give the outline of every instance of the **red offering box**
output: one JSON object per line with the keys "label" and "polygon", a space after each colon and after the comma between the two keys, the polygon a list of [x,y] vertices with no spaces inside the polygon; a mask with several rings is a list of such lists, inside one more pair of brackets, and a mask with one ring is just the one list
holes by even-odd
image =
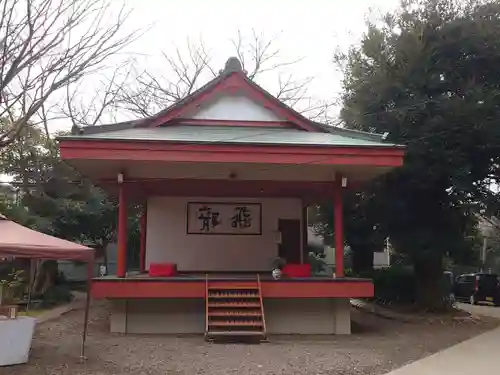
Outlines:
{"label": "red offering box", "polygon": [[177,275],[177,265],[173,263],[151,263],[149,267],[149,276],[152,277],[166,277],[173,276]]}
{"label": "red offering box", "polygon": [[282,272],[285,276],[292,277],[311,277],[311,266],[308,264],[286,264],[283,268]]}

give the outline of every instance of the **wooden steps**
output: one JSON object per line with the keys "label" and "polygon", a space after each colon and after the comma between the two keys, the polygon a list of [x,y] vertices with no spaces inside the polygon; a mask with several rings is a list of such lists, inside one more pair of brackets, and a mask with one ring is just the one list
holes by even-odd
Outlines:
{"label": "wooden steps", "polygon": [[263,325],[262,321],[247,321],[239,320],[221,321],[213,320],[208,324],[212,327],[219,327],[223,326],[232,327],[262,327]]}
{"label": "wooden steps", "polygon": [[237,299],[255,299],[259,298],[258,294],[251,292],[253,293],[242,293],[235,290],[228,292],[227,291],[221,292],[210,292],[209,290],[209,298],[214,299],[216,298],[221,299],[227,298],[232,300]]}
{"label": "wooden steps", "polygon": [[255,286],[251,285],[247,285],[247,283],[244,284],[240,283],[238,283],[242,285],[235,284],[231,284],[227,282],[217,282],[216,286],[209,286],[209,290],[247,290],[256,291]]}
{"label": "wooden steps", "polygon": [[206,331],[205,336],[207,340],[216,340],[225,338],[238,339],[242,341],[250,337],[264,340],[267,338],[259,275],[256,275],[255,280],[235,281],[210,281],[208,274],[206,277]]}
{"label": "wooden steps", "polygon": [[208,307],[213,308],[248,308],[248,309],[253,308],[259,308],[261,304],[257,303],[236,301],[228,301],[224,302],[210,302],[208,303]]}
{"label": "wooden steps", "polygon": [[211,311],[210,315],[214,317],[217,316],[224,316],[228,317],[237,316],[260,317],[261,315],[260,311],[242,311],[234,310],[236,311],[228,310],[213,310],[215,311]]}
{"label": "wooden steps", "polygon": [[215,330],[210,332],[210,337],[208,338],[212,340],[218,337],[236,337],[240,338],[247,337],[259,337],[259,338],[264,334],[263,332],[255,331],[215,331]]}

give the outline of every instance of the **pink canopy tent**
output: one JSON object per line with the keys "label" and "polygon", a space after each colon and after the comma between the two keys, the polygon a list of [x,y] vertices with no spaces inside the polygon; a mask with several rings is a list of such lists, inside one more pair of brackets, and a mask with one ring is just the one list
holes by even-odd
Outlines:
{"label": "pink canopy tent", "polygon": [[69,260],[87,262],[88,264],[87,296],[85,310],[85,319],[82,340],[81,357],[84,358],[85,343],[87,334],[90,297],[90,287],[91,283],[94,255],[94,249],[35,231],[9,220],[4,216],[0,214],[0,257],[8,257],[38,259],[46,259]]}
{"label": "pink canopy tent", "polygon": [[88,247],[35,231],[9,220],[4,216],[0,214],[0,256],[5,256],[23,258],[52,259],[61,259],[88,262],[92,262],[94,258],[94,250]]}

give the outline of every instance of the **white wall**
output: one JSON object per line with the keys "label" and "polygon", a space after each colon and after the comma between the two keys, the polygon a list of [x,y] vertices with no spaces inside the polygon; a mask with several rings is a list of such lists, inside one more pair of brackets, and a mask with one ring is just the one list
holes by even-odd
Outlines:
{"label": "white wall", "polygon": [[[278,246],[276,242],[276,232],[278,228],[278,219],[301,219],[301,199],[233,199],[193,197],[153,197],[148,200],[146,266],[148,270],[150,262],[169,262],[178,264],[179,270],[206,271],[257,271],[270,269],[270,258],[278,254]],[[195,235],[186,233],[186,217],[187,205],[188,201],[197,202],[257,202],[262,204],[262,235]]]}
{"label": "white wall", "polygon": [[[205,314],[204,299],[150,299],[112,300],[112,307],[110,321],[110,331],[114,333],[145,334],[201,334],[205,332]],[[350,317],[350,302],[348,298],[279,298],[279,299],[264,299],[264,312],[268,334],[350,334],[351,330]],[[167,282],[164,287],[169,287]]]}
{"label": "white wall", "polygon": [[197,112],[191,115],[186,115],[187,118],[203,119],[226,120],[253,121],[279,121],[280,119],[274,113],[262,106],[243,96],[235,95],[223,95],[215,101],[203,107]]}
{"label": "white wall", "polygon": [[385,268],[390,266],[390,254],[388,250],[384,248],[384,251],[380,252],[374,252],[374,258],[373,262],[374,268]]}
{"label": "white wall", "polygon": [[264,299],[264,309],[268,334],[311,334],[315,335],[330,334],[350,334],[350,308],[349,299],[345,298],[281,298],[277,299]]}

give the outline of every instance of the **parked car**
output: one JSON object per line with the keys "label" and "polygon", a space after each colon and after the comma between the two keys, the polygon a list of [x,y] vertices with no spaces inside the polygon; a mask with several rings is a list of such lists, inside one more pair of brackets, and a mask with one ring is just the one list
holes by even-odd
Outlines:
{"label": "parked car", "polygon": [[488,302],[492,303],[496,306],[500,306],[500,279],[497,274],[479,273],[473,273],[469,274],[464,274],[459,276],[456,280],[453,289],[455,300],[460,301],[466,301],[472,304],[476,304],[480,302]]}

